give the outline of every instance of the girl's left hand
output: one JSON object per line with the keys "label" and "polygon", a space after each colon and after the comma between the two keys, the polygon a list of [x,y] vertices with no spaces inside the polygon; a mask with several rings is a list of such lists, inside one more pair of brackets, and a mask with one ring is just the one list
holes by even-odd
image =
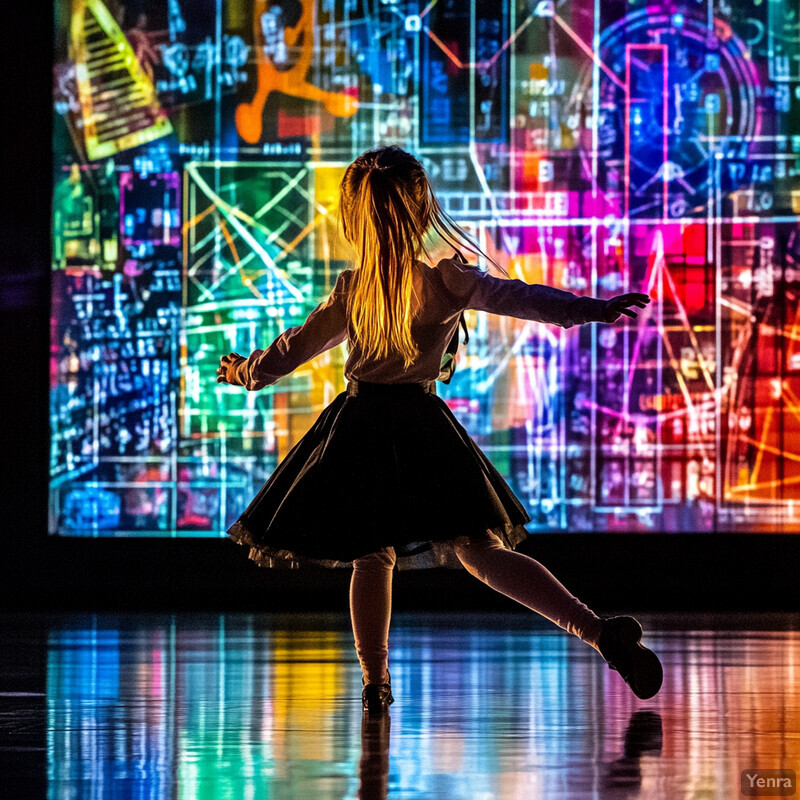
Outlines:
{"label": "girl's left hand", "polygon": [[217,371],[217,383],[224,383],[233,384],[236,382],[229,379],[234,376],[236,374],[232,375],[230,373],[230,368],[236,366],[238,360],[245,360],[244,357],[234,352],[220,358],[220,365]]}
{"label": "girl's left hand", "polygon": [[603,320],[607,323],[613,323],[617,321],[622,314],[633,319],[637,317],[637,313],[631,310],[631,307],[645,308],[650,301],[650,296],[640,293],[630,293],[619,296],[617,296],[606,301],[606,307]]}

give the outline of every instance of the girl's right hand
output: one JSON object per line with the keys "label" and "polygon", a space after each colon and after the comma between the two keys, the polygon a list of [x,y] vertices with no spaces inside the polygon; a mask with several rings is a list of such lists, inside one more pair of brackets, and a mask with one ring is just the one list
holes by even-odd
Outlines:
{"label": "girl's right hand", "polygon": [[220,365],[217,371],[217,382],[238,385],[238,381],[235,380],[235,368],[239,360],[245,360],[244,357],[236,353],[231,353],[227,355],[220,358]]}
{"label": "girl's right hand", "polygon": [[606,307],[603,321],[610,324],[616,322],[622,314],[631,318],[635,318],[639,315],[631,309],[632,307],[643,308],[651,301],[648,295],[640,293],[628,293],[623,295],[617,296],[606,301]]}

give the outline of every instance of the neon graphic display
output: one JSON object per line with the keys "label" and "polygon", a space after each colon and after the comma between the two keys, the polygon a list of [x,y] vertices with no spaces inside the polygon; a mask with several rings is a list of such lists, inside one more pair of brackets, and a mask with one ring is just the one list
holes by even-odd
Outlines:
{"label": "neon graphic display", "polygon": [[656,4],[633,2],[360,2],[356,0],[143,0],[60,0],[55,9],[50,532],[78,536],[220,536],[344,384],[345,343],[257,394],[215,383],[219,355],[263,347],[286,328],[299,324],[328,293],[347,262],[335,225],[338,186],[347,164],[371,146],[394,142],[416,154],[427,168],[443,207],[517,278],[602,297],[643,290],[654,300],[635,322],[567,330],[469,311],[470,339],[453,380],[438,391],[526,505],[532,532],[798,532],[800,524],[800,14],[791,0]]}

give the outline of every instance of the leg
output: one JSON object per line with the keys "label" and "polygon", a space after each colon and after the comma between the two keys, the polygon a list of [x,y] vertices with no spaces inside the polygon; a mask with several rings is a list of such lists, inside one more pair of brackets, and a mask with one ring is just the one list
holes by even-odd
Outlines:
{"label": "leg", "polygon": [[526,555],[506,548],[493,532],[487,539],[463,544],[455,544],[455,553],[468,572],[499,592],[530,608],[597,649],[602,624],[601,619],[569,592],[543,565]]}
{"label": "leg", "polygon": [[353,561],[353,569],[350,588],[350,611],[356,649],[366,683],[380,684],[387,681],[388,671],[388,641],[391,612],[391,597],[393,569],[396,561],[396,556],[393,548],[386,548]]}

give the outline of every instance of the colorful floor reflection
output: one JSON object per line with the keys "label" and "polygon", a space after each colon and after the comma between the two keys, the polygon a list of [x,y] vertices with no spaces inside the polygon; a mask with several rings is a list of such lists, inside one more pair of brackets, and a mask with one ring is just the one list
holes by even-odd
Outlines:
{"label": "colorful floor reflection", "polygon": [[[45,736],[48,799],[187,798],[198,800],[277,798],[463,798],[467,799],[694,798],[727,800],[740,797],[740,776],[743,769],[797,769],[800,762],[800,615],[679,617],[641,615],[647,642],[665,662],[665,684],[651,701],[638,701],[592,649],[549,624],[524,615],[394,615],[391,643],[391,670],[396,701],[387,717],[364,721],[360,708],[360,673],[345,615],[197,615],[177,616],[105,615],[48,619],[45,625],[17,626],[2,640],[0,706],[7,752],[40,722]],[[19,685],[8,666],[11,647],[36,657],[38,635],[47,695],[7,691]]]}

